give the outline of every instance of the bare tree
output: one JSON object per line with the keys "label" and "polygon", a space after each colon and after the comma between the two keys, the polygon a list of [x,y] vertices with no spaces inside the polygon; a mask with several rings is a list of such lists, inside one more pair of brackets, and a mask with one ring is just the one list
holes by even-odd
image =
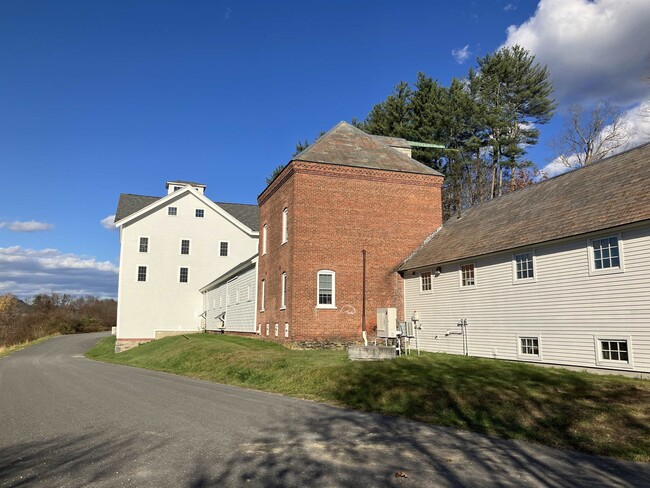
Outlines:
{"label": "bare tree", "polygon": [[574,105],[569,108],[565,117],[565,129],[554,143],[554,147],[559,155],[559,159],[566,167],[581,167],[603,159],[625,145],[630,139],[632,135],[632,129],[626,124],[621,110],[605,102],[601,102],[596,105],[588,115],[582,106]]}

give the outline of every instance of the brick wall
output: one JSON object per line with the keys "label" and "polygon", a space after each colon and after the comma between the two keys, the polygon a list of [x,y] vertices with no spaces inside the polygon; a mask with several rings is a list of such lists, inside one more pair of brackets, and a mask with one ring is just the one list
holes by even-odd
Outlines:
{"label": "brick wall", "polygon": [[[369,338],[375,337],[376,307],[398,307],[398,317],[403,318],[403,281],[394,269],[434,231],[442,224],[440,191],[443,177],[294,161],[259,198],[261,227],[267,222],[267,254],[262,256],[260,239],[259,280],[266,279],[266,311],[257,315],[265,337],[265,323],[270,323],[270,335],[274,337],[274,324],[279,322],[280,340],[284,339],[284,323],[290,324],[289,340],[295,341],[360,339],[361,335],[362,309],[362,249],[367,250],[366,313]],[[336,309],[316,309],[317,272],[324,269],[336,271]],[[280,245],[282,212],[285,207],[289,209],[289,242]],[[281,272],[286,270],[288,279],[287,310],[280,310]]]}

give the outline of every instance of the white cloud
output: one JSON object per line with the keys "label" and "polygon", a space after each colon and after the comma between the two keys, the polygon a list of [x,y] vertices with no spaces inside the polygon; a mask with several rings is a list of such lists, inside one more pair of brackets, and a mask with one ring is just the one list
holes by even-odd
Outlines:
{"label": "white cloud", "polygon": [[[625,113],[622,118],[621,126],[630,136],[628,142],[612,151],[610,156],[624,151],[631,148],[645,143],[650,142],[650,98]],[[543,168],[543,171],[550,177],[564,173],[570,169],[561,162],[559,158],[557,158]],[[612,126],[606,126],[600,134],[598,138],[602,139],[612,130]],[[569,156],[569,161],[577,161],[577,157]]]}
{"label": "white cloud", "polygon": [[115,215],[113,214],[106,217],[100,221],[101,225],[105,228],[109,230],[117,230],[117,229],[114,224],[115,219]]}
{"label": "white cloud", "polygon": [[541,0],[534,15],[523,24],[508,27],[506,45],[520,44],[534,54],[537,61],[548,66],[555,86],[555,96],[562,103],[590,103],[606,99],[616,104],[635,104],[647,98],[649,86],[644,80],[650,73],[650,1],[646,0]]}
{"label": "white cloud", "polygon": [[0,284],[0,294],[12,293],[22,298],[27,298],[39,293],[48,293],[52,291],[74,295],[93,295],[103,297],[116,297],[118,267],[109,261],[99,261],[92,257],[78,255],[70,253],[63,253],[55,249],[32,250],[16,246],[0,248],[0,269],[2,269],[2,280]]}
{"label": "white cloud", "polygon": [[470,56],[469,45],[466,45],[462,48],[460,48],[452,49],[451,53],[452,55],[459,64],[463,64],[469,57]]}
{"label": "white cloud", "polygon": [[26,221],[4,222],[0,222],[0,228],[7,228],[11,231],[16,232],[29,232],[44,231],[53,229],[55,225],[47,223],[41,222],[31,220],[33,221]]}
{"label": "white cloud", "polygon": [[512,3],[509,3],[504,6],[503,10],[507,12],[508,11],[512,10],[516,10],[517,8],[517,6],[516,5]]}

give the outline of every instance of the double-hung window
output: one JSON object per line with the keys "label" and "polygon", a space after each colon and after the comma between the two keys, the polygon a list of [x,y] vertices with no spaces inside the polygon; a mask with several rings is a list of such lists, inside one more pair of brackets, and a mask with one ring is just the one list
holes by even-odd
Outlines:
{"label": "double-hung window", "polygon": [[515,281],[528,280],[534,280],[535,276],[534,267],[534,252],[526,252],[524,253],[516,254],[514,258],[515,272]]}
{"label": "double-hung window", "polygon": [[322,270],[317,273],[317,308],[336,308],[335,297],[335,272],[328,270]]}
{"label": "double-hung window", "polygon": [[143,253],[147,253],[148,252],[148,248],[149,238],[147,237],[140,237],[139,242],[139,252]]}
{"label": "double-hung window", "polygon": [[261,280],[261,297],[260,301],[261,305],[260,312],[264,312],[265,310],[265,279]]}
{"label": "double-hung window", "polygon": [[473,263],[469,263],[461,266],[460,270],[461,274],[461,287],[473,287],[476,285],[475,274],[475,267]]}
{"label": "double-hung window", "polygon": [[190,253],[190,240],[188,239],[182,239],[181,242],[180,253],[183,255],[189,255]]}
{"label": "double-hung window", "polygon": [[618,237],[614,236],[605,238],[593,239],[591,242],[593,250],[593,266],[595,270],[616,268],[620,268],[620,258]]}
{"label": "double-hung window", "polygon": [[140,282],[146,282],[147,280],[147,266],[138,266],[137,275],[137,281]]}
{"label": "double-hung window", "polygon": [[184,283],[188,283],[189,281],[189,268],[185,267],[181,267],[180,269],[179,278],[179,282]]}
{"label": "double-hung window", "polygon": [[421,291],[425,292],[426,291],[431,291],[432,289],[432,276],[431,272],[423,272],[420,274],[421,284]]}
{"label": "double-hung window", "polygon": [[266,254],[267,250],[267,224],[264,224],[262,231],[262,255]]}
{"label": "double-hung window", "polygon": [[283,271],[281,278],[282,293],[281,296],[281,309],[286,309],[287,284],[287,273]]}
{"label": "double-hung window", "polygon": [[220,241],[219,246],[219,256],[223,257],[227,257],[229,254],[229,242],[227,241]]}
{"label": "double-hung window", "polygon": [[288,239],[288,208],[284,208],[282,216],[282,244],[286,243]]}

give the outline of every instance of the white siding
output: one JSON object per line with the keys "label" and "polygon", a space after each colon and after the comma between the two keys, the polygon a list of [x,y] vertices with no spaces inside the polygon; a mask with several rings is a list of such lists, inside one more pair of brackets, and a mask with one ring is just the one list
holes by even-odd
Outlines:
{"label": "white siding", "polygon": [[[117,333],[118,339],[145,338],[155,338],[156,331],[199,331],[202,324],[203,300],[199,290],[214,279],[255,253],[257,249],[258,237],[251,237],[231,222],[209,207],[192,192],[187,192],[149,213],[122,226],[121,231],[121,252],[119,277]],[[137,267],[142,265],[147,266],[147,282],[136,282]],[[229,257],[219,257],[219,241],[230,241]],[[147,253],[138,253],[140,236],[149,236],[149,248]],[[181,238],[191,240],[190,255],[184,255],[180,253]],[[189,282],[179,283],[180,267],[189,267]],[[178,208],[177,216],[169,216],[167,209],[170,205]],[[196,208],[204,208],[204,218],[195,217]]]}
{"label": "white siding", "polygon": [[[205,293],[206,319],[206,329],[211,330],[220,329],[223,323],[216,317],[225,312],[225,330],[239,332],[255,332],[255,310],[256,288],[257,270],[256,265],[238,275],[231,281],[226,282]],[[229,301],[225,300],[229,295]],[[239,301],[236,300],[239,295]]]}
{"label": "white siding", "polygon": [[[467,319],[467,339],[469,355],[522,361],[518,354],[518,336],[539,336],[541,357],[535,360],[546,363],[584,367],[598,367],[595,337],[630,338],[632,358],[631,364],[599,366],[650,373],[650,227],[625,231],[620,234],[624,271],[616,273],[590,273],[587,237],[558,244],[521,250],[535,250],[535,281],[517,283],[513,278],[513,253],[495,255],[476,260],[476,288],[462,289],[459,282],[459,263],[443,265],[440,276],[432,276],[432,292],[420,292],[419,272],[405,271],[405,320],[417,309],[421,322],[420,343],[424,350],[463,354],[463,337],[456,335],[445,336],[446,331],[461,331],[457,324],[460,319]],[[605,237],[617,234],[604,232],[591,237]]]}

